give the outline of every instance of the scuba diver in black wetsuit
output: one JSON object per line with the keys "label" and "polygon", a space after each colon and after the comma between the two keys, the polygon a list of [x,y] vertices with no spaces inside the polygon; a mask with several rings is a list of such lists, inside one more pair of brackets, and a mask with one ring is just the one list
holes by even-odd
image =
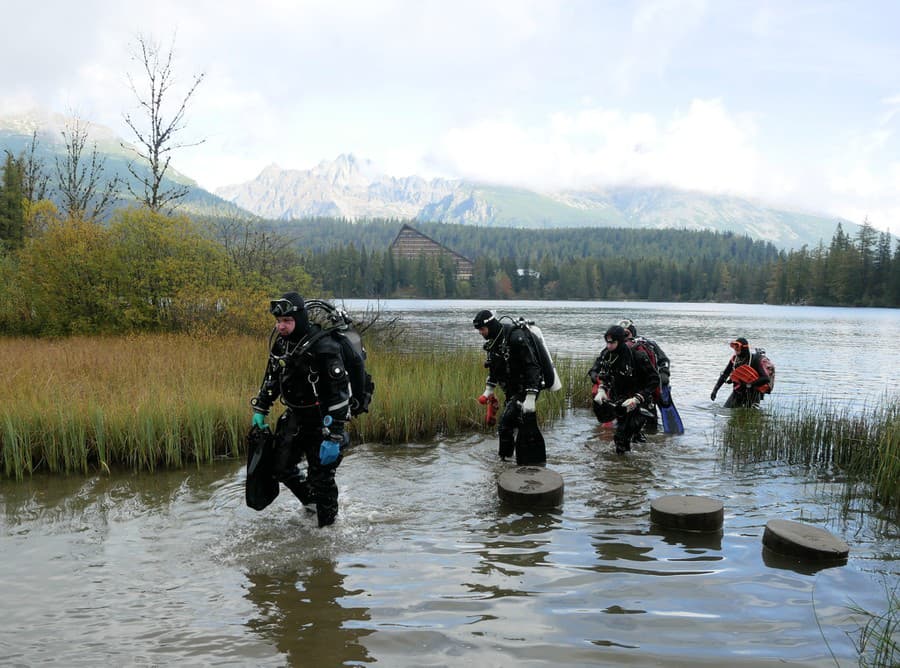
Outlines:
{"label": "scuba diver in black wetsuit", "polygon": [[[323,335],[320,326],[310,322],[303,298],[297,292],[288,292],[281,299],[270,301],[270,312],[275,316],[277,337],[272,344],[264,377],[258,394],[251,402],[254,412],[252,424],[260,429],[268,429],[265,418],[274,402],[280,398],[286,409],[278,420],[275,431],[274,476],[294,493],[304,505],[315,504],[319,527],[333,524],[338,512],[338,490],[334,474],[342,459],[341,450],[347,443],[344,427],[350,417],[351,386],[341,344],[331,336]],[[300,472],[298,464],[305,456],[308,478]]]}
{"label": "scuba diver in black wetsuit", "polygon": [[526,330],[511,323],[501,323],[490,310],[478,311],[472,323],[486,341],[483,347],[487,354],[485,365],[488,371],[485,389],[479,400],[484,403],[492,396],[497,385],[503,389],[505,396],[505,405],[499,420],[499,457],[506,459],[515,453],[517,465],[545,464],[546,460],[545,443],[537,425],[535,404],[542,385],[542,369],[529,340],[530,335]]}
{"label": "scuba diver in black wetsuit", "polygon": [[646,353],[626,346],[627,331],[619,325],[613,325],[604,334],[606,346],[588,373],[597,390],[594,399],[597,407],[598,418],[605,413],[606,421],[617,420],[614,438],[616,453],[621,454],[630,450],[632,441],[639,442],[641,429],[646,419],[640,408],[652,401],[653,395],[659,384],[659,376]]}
{"label": "scuba diver in black wetsuit", "polygon": [[[650,403],[640,406],[647,419],[643,429],[655,432],[658,426],[658,420],[662,420],[663,428],[666,433],[683,433],[684,429],[681,418],[676,409],[672,400],[670,383],[671,365],[669,358],[658,343],[654,340],[638,335],[637,330],[632,320],[623,318],[618,324],[626,330],[626,344],[631,348],[636,348],[645,352],[659,375],[660,384]],[[642,430],[638,435],[637,439],[640,443],[645,441]]]}
{"label": "scuba diver in black wetsuit", "polygon": [[[719,388],[730,379],[733,384],[733,390],[723,406],[727,408],[738,407],[754,407],[759,405],[765,395],[758,389],[769,385],[770,381],[768,373],[762,364],[759,355],[751,352],[748,340],[743,337],[739,337],[729,343],[730,347],[734,350],[734,354],[720,375],[710,395],[710,400],[715,401]],[[746,370],[747,365],[753,372]]]}

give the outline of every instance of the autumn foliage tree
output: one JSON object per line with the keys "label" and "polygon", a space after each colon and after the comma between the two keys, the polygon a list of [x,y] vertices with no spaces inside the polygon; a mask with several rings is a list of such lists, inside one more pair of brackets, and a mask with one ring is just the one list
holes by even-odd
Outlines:
{"label": "autumn foliage tree", "polygon": [[[19,251],[0,258],[0,275],[5,279],[0,287],[0,334],[64,335],[148,331],[233,332],[260,333],[270,324],[266,306],[268,299],[284,289],[256,273],[244,273],[222,245],[210,237],[202,226],[185,216],[166,216],[141,207],[116,211],[107,225],[81,218],[46,216],[46,229],[27,239]],[[310,286],[310,278],[297,268],[302,285]]]}

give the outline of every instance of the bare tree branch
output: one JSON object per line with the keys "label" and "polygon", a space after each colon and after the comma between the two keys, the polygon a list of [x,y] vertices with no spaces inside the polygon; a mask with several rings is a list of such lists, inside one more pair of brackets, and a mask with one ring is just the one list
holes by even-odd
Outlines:
{"label": "bare tree branch", "polygon": [[37,130],[33,130],[30,146],[22,152],[18,158],[22,168],[23,176],[23,193],[29,201],[34,202],[47,198],[50,176],[45,170],[44,163],[37,157],[37,149],[38,143]]}
{"label": "bare tree branch", "polygon": [[140,122],[129,113],[124,113],[124,120],[137,139],[136,153],[149,169],[149,173],[138,170],[133,161],[128,167],[131,174],[142,187],[143,192],[139,193],[128,184],[129,193],[153,211],[172,210],[190,190],[181,184],[163,188],[163,180],[170,165],[172,151],[201,144],[206,140],[183,144],[174,139],[185,126],[185,114],[190,101],[205,76],[203,72],[194,76],[190,85],[170,117],[166,116],[167,101],[171,98],[175,77],[173,69],[174,43],[164,52],[157,43],[140,34],[136,39],[136,48],[132,58],[142,71],[142,80],[137,83],[130,73],[128,79],[130,87],[137,100],[142,118]]}
{"label": "bare tree branch", "polygon": [[234,216],[229,216],[211,221],[210,229],[213,236],[225,249],[240,272],[245,274],[254,273],[276,282],[289,272],[297,263],[296,240],[290,237],[261,229],[258,221]]}
{"label": "bare tree branch", "polygon": [[106,181],[103,176],[106,160],[97,150],[96,141],[92,145],[89,156],[84,154],[87,143],[89,124],[75,116],[69,121],[61,132],[66,150],[65,158],[56,158],[55,163],[57,178],[57,187],[60,194],[64,213],[72,218],[83,218],[89,220],[101,219],[107,212],[115,201],[118,184],[118,176]]}

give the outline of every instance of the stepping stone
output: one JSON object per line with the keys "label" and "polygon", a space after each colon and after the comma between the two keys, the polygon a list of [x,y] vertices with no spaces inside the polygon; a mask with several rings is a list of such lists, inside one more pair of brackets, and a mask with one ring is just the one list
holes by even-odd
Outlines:
{"label": "stepping stone", "polygon": [[834,536],[824,529],[794,521],[775,519],[768,522],[765,529],[762,540],[764,546],[779,554],[810,560],[838,560],[845,559],[849,553],[849,546],[842,540]]}
{"label": "stepping stone", "polygon": [[706,497],[685,495],[670,495],[657,498],[651,501],[651,510],[650,517],[652,522],[671,529],[706,532],[720,530],[723,524],[724,514],[723,502]]}
{"label": "stepping stone", "polygon": [[498,478],[497,484],[499,497],[503,501],[512,505],[528,508],[553,508],[562,504],[564,487],[564,483],[560,474],[544,467],[536,466],[522,466],[503,472]]}

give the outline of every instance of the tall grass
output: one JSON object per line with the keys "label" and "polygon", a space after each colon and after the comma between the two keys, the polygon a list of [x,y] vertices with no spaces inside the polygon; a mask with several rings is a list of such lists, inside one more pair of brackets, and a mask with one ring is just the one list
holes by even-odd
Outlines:
{"label": "tall grass", "polygon": [[[86,473],[118,467],[143,470],[199,465],[224,457],[240,457],[244,452],[244,439],[251,416],[249,399],[256,394],[267,358],[266,340],[247,336],[205,337],[182,335],[139,335],[118,337],[79,337],[59,340],[9,339],[0,340],[0,364],[4,382],[0,383],[0,465],[5,476],[20,478],[37,471]],[[424,351],[407,354],[376,347],[369,350],[368,366],[377,386],[371,412],[353,420],[349,428],[354,441],[396,443],[489,429],[484,423],[485,408],[475,400],[484,388],[483,354],[476,346],[470,351]],[[583,370],[562,359],[558,367],[566,391],[543,394],[538,404],[539,420],[549,423],[564,414],[573,399],[587,406],[588,387]],[[274,424],[277,408],[268,421]]]}
{"label": "tall grass", "polygon": [[98,337],[57,340],[5,339],[0,344],[0,364],[6,381],[0,384],[0,464],[6,476],[20,478],[37,470],[86,473],[95,468],[122,466],[143,470],[208,462],[219,456],[237,456],[242,450],[241,438],[249,419],[249,399],[255,392],[266,356],[265,342],[248,337],[208,338],[168,335],[143,335],[111,338]]}
{"label": "tall grass", "polygon": [[839,472],[848,479],[848,494],[856,483],[867,485],[872,497],[896,515],[900,514],[900,404],[897,400],[885,399],[866,413],[851,413],[846,409],[835,409],[824,403],[791,412],[777,409],[767,411],[736,410],[729,419],[721,433],[722,444],[735,456],[759,461],[776,460],[831,472]]}
{"label": "tall grass", "polygon": [[874,612],[867,610],[855,603],[850,606],[850,610],[866,620],[856,633],[854,643],[859,655],[859,665],[865,667],[900,666],[900,587],[896,584],[885,583],[886,604],[884,612]]}

